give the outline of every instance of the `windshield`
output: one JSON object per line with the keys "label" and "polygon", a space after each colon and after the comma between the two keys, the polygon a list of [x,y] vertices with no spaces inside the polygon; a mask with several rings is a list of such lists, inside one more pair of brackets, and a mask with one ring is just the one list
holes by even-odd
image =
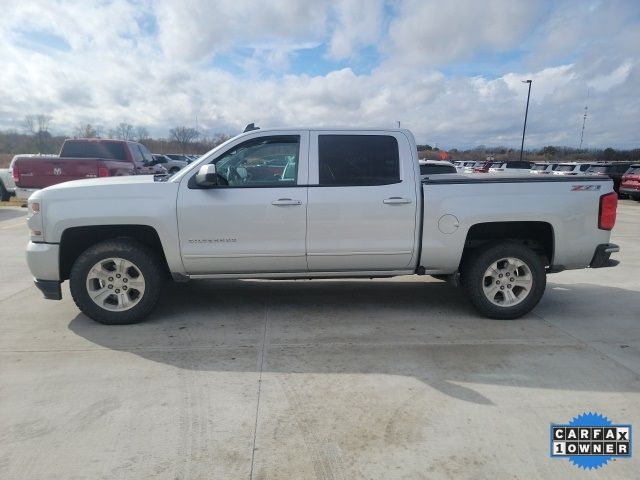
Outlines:
{"label": "windshield", "polygon": [[494,162],[489,165],[489,168],[498,168],[502,167],[503,163],[504,162]]}
{"label": "windshield", "polygon": [[575,166],[576,165],[559,165],[556,170],[556,171],[560,171],[569,172],[574,170]]}
{"label": "windshield", "polygon": [[631,175],[640,175],[640,166],[633,166],[635,167],[631,167],[626,173],[626,174]]}
{"label": "windshield", "polygon": [[609,168],[608,166],[598,166],[596,167],[590,167],[588,170],[589,173],[606,173]]}

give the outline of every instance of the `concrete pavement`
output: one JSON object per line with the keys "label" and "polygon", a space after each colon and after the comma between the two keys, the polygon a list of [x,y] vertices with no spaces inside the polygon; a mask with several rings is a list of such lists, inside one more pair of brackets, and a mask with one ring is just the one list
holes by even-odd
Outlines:
{"label": "concrete pavement", "polygon": [[549,423],[565,423],[583,411],[598,411],[618,423],[640,423],[640,203],[623,200],[612,240],[622,246],[621,265],[611,269],[570,271],[550,276],[547,291],[538,308],[521,320],[503,322],[480,318],[457,290],[427,276],[367,281],[202,281],[168,286],[158,311],[141,325],[109,327],[90,321],[76,309],[65,284],[62,302],[45,301],[32,285],[23,254],[27,232],[22,220],[25,210],[0,208],[0,478],[5,479],[368,479],[637,478],[638,458],[614,461],[602,469],[586,474],[565,460],[549,459]]}

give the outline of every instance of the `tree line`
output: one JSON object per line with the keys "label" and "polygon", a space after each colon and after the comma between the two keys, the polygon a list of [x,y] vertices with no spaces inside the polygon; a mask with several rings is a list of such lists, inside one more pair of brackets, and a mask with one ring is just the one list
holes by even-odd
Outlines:
{"label": "tree line", "polygon": [[207,135],[194,128],[182,125],[169,129],[167,138],[153,138],[145,126],[135,126],[125,122],[119,123],[112,128],[106,129],[102,126],[89,123],[83,123],[74,128],[71,135],[52,135],[50,131],[51,116],[40,114],[25,116],[22,123],[22,130],[0,131],[0,154],[57,154],[64,140],[70,138],[105,138],[134,141],[144,144],[154,153],[169,153],[202,154],[230,138],[225,133],[218,133]]}

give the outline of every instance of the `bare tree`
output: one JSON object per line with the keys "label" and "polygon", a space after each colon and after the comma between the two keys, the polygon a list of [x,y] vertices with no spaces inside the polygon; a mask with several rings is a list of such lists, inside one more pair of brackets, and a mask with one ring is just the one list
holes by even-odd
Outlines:
{"label": "bare tree", "polygon": [[23,120],[23,127],[29,134],[33,135],[38,152],[46,152],[50,143],[51,135],[48,131],[50,122],[52,117],[48,115],[40,114],[35,115],[31,114],[32,115],[26,115]]}
{"label": "bare tree", "polygon": [[135,140],[138,142],[142,143],[151,139],[151,138],[148,131],[146,127],[142,126],[138,126],[135,130]]}
{"label": "bare tree", "polygon": [[82,124],[75,128],[75,132],[76,136],[82,138],[94,138],[99,137],[101,132],[102,128],[101,126],[93,125],[89,123],[85,124]]}
{"label": "bare tree", "polygon": [[120,122],[114,129],[109,132],[111,137],[122,140],[133,140],[135,135],[135,129],[133,125],[124,122]]}
{"label": "bare tree", "polygon": [[185,152],[188,145],[201,134],[195,129],[190,127],[182,126],[178,126],[170,130],[170,136],[172,140],[179,144],[183,154]]}
{"label": "bare tree", "polygon": [[26,115],[23,120],[23,128],[27,134],[35,134],[36,132],[36,124],[35,115]]}

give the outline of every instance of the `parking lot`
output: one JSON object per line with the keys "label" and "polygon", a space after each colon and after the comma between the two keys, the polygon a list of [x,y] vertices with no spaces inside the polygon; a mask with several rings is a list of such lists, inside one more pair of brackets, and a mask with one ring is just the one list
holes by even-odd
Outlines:
{"label": "parking lot", "polygon": [[547,291],[538,307],[523,319],[504,322],[480,318],[458,290],[430,277],[405,277],[389,280],[318,281],[205,281],[168,285],[158,310],[144,324],[118,327],[99,325],[78,312],[64,284],[62,302],[45,301],[34,286],[23,257],[27,233],[23,208],[0,207],[0,479],[122,478],[195,479],[433,479],[638,478],[638,451],[631,460],[620,460],[587,474],[567,461],[549,458],[549,424],[566,423],[582,412],[600,412],[615,422],[640,426],[640,204],[629,200],[621,201],[612,241],[621,246],[618,268],[570,271],[549,276]]}

